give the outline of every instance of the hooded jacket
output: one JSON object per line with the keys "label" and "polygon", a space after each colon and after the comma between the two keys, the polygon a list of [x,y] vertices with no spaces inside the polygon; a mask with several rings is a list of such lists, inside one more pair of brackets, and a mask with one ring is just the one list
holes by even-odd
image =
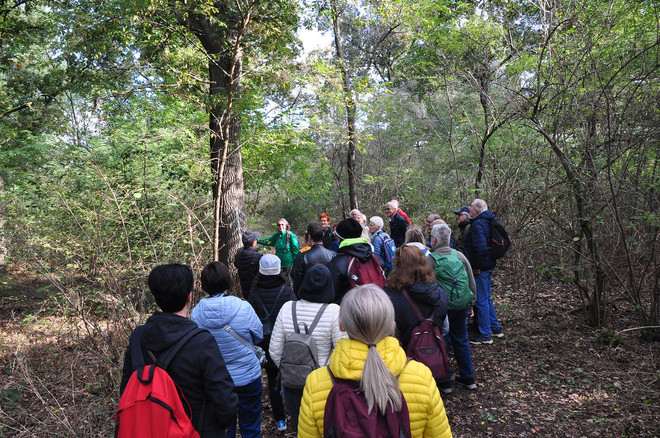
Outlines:
{"label": "hooded jacket", "polygon": [[[412,437],[447,438],[452,436],[451,431],[442,400],[430,370],[422,364],[413,360],[407,361],[406,354],[400,346],[398,340],[392,337],[386,337],[377,343],[376,347],[387,367],[398,379],[399,387],[403,394],[409,411]],[[319,438],[324,436],[324,416],[326,400],[333,385],[328,369],[324,367],[314,371],[308,376],[304,390],[300,412],[298,438]],[[351,339],[341,339],[332,353],[328,367],[337,378],[349,380],[357,380],[361,377],[368,350],[367,345]]]}
{"label": "hooded jacket", "polygon": [[249,303],[237,297],[221,293],[214,296],[202,299],[192,311],[191,318],[201,328],[209,330],[215,339],[225,361],[228,370],[234,382],[237,387],[245,386],[261,376],[261,366],[254,352],[224,329],[225,325],[229,325],[241,337],[254,345],[259,343],[263,337],[263,325]]}
{"label": "hooded jacket", "polygon": [[335,297],[334,302],[339,303],[350,287],[348,276],[348,272],[349,256],[356,257],[361,263],[365,263],[373,254],[371,245],[365,241],[346,245],[340,245],[336,256],[329,262],[327,266],[332,275],[334,287]]}
{"label": "hooded jacket", "polygon": [[[203,438],[216,438],[225,437],[225,428],[234,420],[238,407],[238,398],[234,390],[234,384],[227,370],[224,360],[212,335],[207,332],[203,332],[190,339],[173,359],[167,369],[168,374],[181,389],[191,408],[193,425]],[[155,312],[146,322],[141,341],[145,363],[154,364],[145,350],[150,350],[157,358],[186,334],[198,327],[194,322],[181,316],[170,313]],[[133,370],[130,345],[126,351],[119,393],[122,395]]]}
{"label": "hooded jacket", "polygon": [[491,233],[489,220],[495,217],[491,211],[486,210],[470,220],[470,226],[465,236],[464,246],[466,254],[472,268],[476,270],[492,270],[496,265],[496,261],[488,257],[488,242],[491,237]]}
{"label": "hooded jacket", "polygon": [[[424,317],[429,317],[435,309],[434,320],[438,328],[441,328],[446,317],[448,301],[447,294],[440,288],[436,282],[424,283],[419,282],[405,288],[412,301],[418,306],[420,311]],[[396,335],[401,343],[402,348],[406,351],[412,335],[412,330],[419,322],[415,312],[406,298],[400,290],[394,290],[387,287],[386,292],[392,301],[395,311]]]}
{"label": "hooded jacket", "polygon": [[262,255],[255,247],[249,246],[245,246],[242,250],[237,253],[235,257],[234,264],[237,270],[243,295],[244,298],[248,298],[254,277],[258,272],[260,258],[261,260]]}
{"label": "hooded jacket", "polygon": [[[264,321],[267,311],[269,314],[271,328],[274,327],[277,316],[282,306],[287,302],[293,300],[297,300],[291,287],[286,285],[283,278],[278,275],[270,275],[266,276],[262,275],[259,279],[256,288],[250,294],[248,300],[260,320]],[[259,345],[267,352],[270,342],[270,335],[264,335],[264,338]]]}

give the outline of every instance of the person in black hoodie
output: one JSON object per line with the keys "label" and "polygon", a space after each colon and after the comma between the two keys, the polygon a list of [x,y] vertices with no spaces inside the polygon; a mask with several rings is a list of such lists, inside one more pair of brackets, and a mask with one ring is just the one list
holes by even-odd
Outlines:
{"label": "person in black hoodie", "polygon": [[[167,371],[171,378],[181,389],[185,398],[190,406],[192,423],[202,438],[225,438],[225,428],[235,419],[238,408],[238,398],[234,389],[234,384],[226,368],[225,363],[214,337],[207,331],[202,331],[187,342],[169,364]],[[187,316],[191,300],[194,281],[193,273],[189,266],[180,264],[169,264],[156,266],[149,275],[148,282],[149,288],[162,312],[157,312],[149,318],[143,327],[140,343],[146,365],[155,363],[150,356],[159,357],[189,332],[198,328]],[[134,370],[131,354],[131,345],[128,346],[125,357],[120,388],[120,396],[123,392]]]}
{"label": "person in black hoodie", "polygon": [[[415,312],[402,292],[404,290],[418,307],[423,316],[428,319],[435,310],[434,321],[438,328],[442,327],[447,313],[448,299],[446,294],[437,284],[434,272],[430,267],[422,251],[418,247],[405,245],[397,249],[394,260],[394,268],[387,278],[388,284],[386,291],[395,307],[396,336],[399,340],[403,349],[407,351],[411,338],[413,329],[419,321]],[[451,393],[451,382],[437,382],[439,389],[444,393]]]}
{"label": "person in black hoodie", "polygon": [[260,237],[260,233],[248,230],[242,234],[242,241],[245,247],[235,255],[234,265],[238,272],[243,298],[247,299],[253,283],[253,280],[258,271],[260,258],[261,260],[262,254],[256,249],[257,241]]}
{"label": "person in black hoodie", "polygon": [[361,263],[366,263],[371,258],[373,253],[371,244],[365,239],[360,237],[363,229],[360,223],[354,219],[349,218],[341,221],[337,226],[335,232],[336,236],[340,239],[340,244],[336,255],[327,265],[332,275],[335,294],[334,302],[338,304],[351,287],[348,276],[349,257],[354,257]]}
{"label": "person in black hoodie", "polygon": [[263,339],[258,345],[266,351],[267,362],[265,368],[267,374],[269,397],[277,430],[283,431],[287,428],[285,411],[281,394],[281,387],[278,377],[278,368],[268,352],[272,331],[278,314],[283,304],[296,298],[292,288],[286,284],[286,280],[281,271],[281,260],[273,254],[266,254],[259,260],[259,270],[254,279],[252,289],[247,300],[252,306],[263,324]]}

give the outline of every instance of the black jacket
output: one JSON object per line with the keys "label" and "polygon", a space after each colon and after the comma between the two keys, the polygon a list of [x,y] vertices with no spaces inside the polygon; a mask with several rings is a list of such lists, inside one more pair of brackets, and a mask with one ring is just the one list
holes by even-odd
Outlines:
{"label": "black jacket", "polygon": [[293,280],[293,287],[294,291],[297,295],[305,273],[312,266],[320,263],[325,265],[336,256],[335,252],[325,248],[322,244],[318,243],[312,246],[309,250],[299,253],[295,259],[292,272]]}
{"label": "black jacket", "polygon": [[255,247],[247,246],[236,254],[234,264],[237,269],[244,298],[247,299],[251,288],[254,277],[257,273],[259,268],[259,262],[262,256],[262,255]]}
{"label": "black jacket", "polygon": [[[225,363],[215,339],[207,330],[190,339],[172,360],[167,370],[168,374],[181,389],[191,408],[193,425],[203,438],[214,437],[225,437],[225,429],[235,418],[238,407],[238,397],[235,392],[233,382],[226,368]],[[145,350],[150,350],[157,358],[191,330],[196,329],[197,325],[189,319],[170,313],[155,312],[146,322],[141,341],[145,363],[154,364]],[[133,370],[130,344],[125,355],[120,391],[122,395]],[[203,412],[203,424],[199,423]]]}
{"label": "black jacket", "polygon": [[334,240],[334,236],[332,227],[327,227],[324,229],[323,242],[323,246],[327,249],[331,249],[332,244]]}
{"label": "black jacket", "polygon": [[348,276],[348,270],[349,256],[356,257],[362,263],[366,262],[372,255],[372,248],[370,244],[366,243],[357,243],[339,248],[337,254],[327,265],[332,275],[335,293],[335,303],[340,303],[342,298],[350,288]]}
{"label": "black jacket", "polygon": [[[435,312],[434,319],[437,326],[441,329],[447,313],[448,298],[445,292],[434,282],[430,283],[416,283],[407,288],[406,291],[414,303],[418,306],[420,311],[424,317],[429,317],[435,307]],[[387,288],[386,291],[392,302],[395,310],[396,336],[399,340],[404,350],[407,350],[412,333],[413,328],[417,325],[419,321],[413,309],[401,291]]]}
{"label": "black jacket", "polygon": [[[278,275],[270,276],[265,276],[261,275],[259,279],[256,288],[250,292],[248,301],[265,327],[266,323],[264,321],[268,311],[271,330],[274,327],[277,316],[284,303],[295,300],[296,298],[291,287],[285,284],[284,279]],[[278,368],[268,354],[271,335],[264,332],[264,336],[262,341],[258,345],[266,351],[268,361],[265,367],[274,368]]]}

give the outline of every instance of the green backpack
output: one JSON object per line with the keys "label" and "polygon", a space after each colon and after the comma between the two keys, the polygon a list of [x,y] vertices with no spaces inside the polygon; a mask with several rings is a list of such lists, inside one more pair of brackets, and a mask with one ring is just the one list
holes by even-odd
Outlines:
{"label": "green backpack", "polygon": [[430,253],[435,261],[435,266],[434,270],[437,284],[444,290],[448,297],[448,309],[453,311],[466,309],[474,298],[474,295],[470,289],[468,277],[462,262],[456,255],[456,250],[452,249],[450,255],[440,256],[435,253]]}

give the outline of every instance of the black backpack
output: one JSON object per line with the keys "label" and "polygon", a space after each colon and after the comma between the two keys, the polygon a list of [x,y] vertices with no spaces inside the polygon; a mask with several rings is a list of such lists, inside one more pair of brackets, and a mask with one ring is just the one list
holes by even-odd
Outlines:
{"label": "black backpack", "polygon": [[493,218],[488,220],[490,226],[491,236],[490,240],[488,242],[488,257],[493,260],[497,260],[505,255],[509,249],[511,242],[510,237],[504,225],[498,217]]}

